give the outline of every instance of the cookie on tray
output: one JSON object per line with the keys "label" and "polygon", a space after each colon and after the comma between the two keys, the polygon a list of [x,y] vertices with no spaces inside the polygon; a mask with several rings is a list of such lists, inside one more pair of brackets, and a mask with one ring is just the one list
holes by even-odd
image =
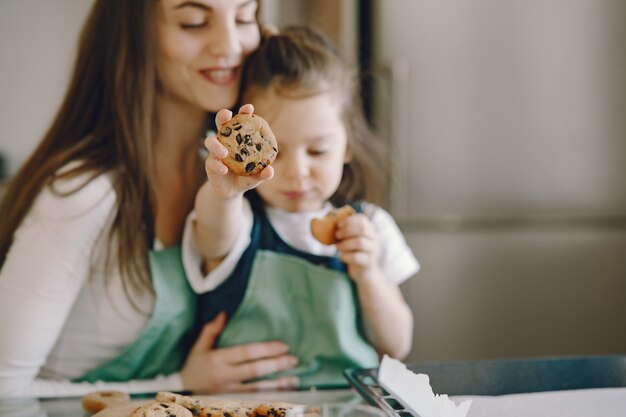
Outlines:
{"label": "cookie on tray", "polygon": [[241,402],[230,400],[220,403],[215,401],[212,405],[203,404],[200,400],[187,396],[169,392],[163,391],[157,393],[156,400],[162,402],[172,402],[180,405],[191,411],[194,416],[201,417],[254,417],[254,409],[250,406]]}
{"label": "cookie on tray", "polygon": [[247,176],[256,175],[275,160],[278,151],[276,139],[267,122],[259,116],[252,114],[237,114],[222,126],[217,135],[218,141],[228,149],[228,156],[221,161],[234,173]]}
{"label": "cookie on tray", "polygon": [[197,408],[199,410],[202,406],[201,402],[197,399],[192,398],[192,397],[170,392],[166,391],[161,391],[156,393],[156,401],[161,402],[169,402],[176,403],[194,412]]}
{"label": "cookie on tray", "polygon": [[130,396],[128,393],[120,391],[109,390],[107,391],[98,391],[89,393],[83,396],[81,400],[81,403],[83,407],[87,412],[95,414],[107,407],[112,405],[130,402]]}
{"label": "cookie on tray", "polygon": [[176,403],[170,402],[166,402],[152,401],[134,409],[130,416],[131,417],[174,417],[172,416],[181,417],[193,417],[192,411]]}
{"label": "cookie on tray", "polygon": [[334,209],[329,212],[322,219],[318,218],[312,219],[310,227],[311,227],[311,231],[314,237],[323,244],[330,245],[337,243],[335,236],[335,234],[337,227],[337,223],[341,220],[348,217],[356,212],[353,207],[349,205],[344,205],[344,206]]}

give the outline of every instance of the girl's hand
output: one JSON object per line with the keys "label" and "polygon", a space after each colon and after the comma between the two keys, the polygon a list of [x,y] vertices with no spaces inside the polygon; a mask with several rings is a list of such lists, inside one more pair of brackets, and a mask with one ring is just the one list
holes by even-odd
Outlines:
{"label": "girl's hand", "polygon": [[382,276],[378,263],[379,247],[379,236],[373,225],[367,216],[361,213],[350,216],[340,221],[337,226],[336,238],[339,240],[336,246],[340,254],[340,258],[348,267],[348,274],[357,284],[366,281]]}
{"label": "girl's hand", "polygon": [[251,382],[246,381],[271,374],[280,371],[293,368],[297,363],[296,358],[288,354],[288,347],[282,342],[273,342],[255,343],[219,349],[213,349],[214,342],[224,327],[226,317],[224,313],[220,313],[216,318],[206,324],[188,356],[181,373],[184,389],[199,393],[244,392],[267,390],[291,390],[298,387],[300,380],[296,377],[286,377],[270,380]]}
{"label": "girl's hand", "polygon": [[[219,142],[215,136],[210,136],[205,139],[205,146],[209,152],[209,156],[205,162],[205,168],[208,178],[213,190],[219,197],[228,198],[256,187],[262,182],[273,177],[274,171],[271,166],[266,167],[259,174],[252,176],[240,176],[230,172],[227,166],[223,164],[222,160],[228,156],[228,150]],[[232,111],[225,109],[221,109],[216,116],[216,124],[219,131],[224,123],[232,118]],[[255,108],[250,104],[246,104],[240,108],[239,113],[252,114]]]}

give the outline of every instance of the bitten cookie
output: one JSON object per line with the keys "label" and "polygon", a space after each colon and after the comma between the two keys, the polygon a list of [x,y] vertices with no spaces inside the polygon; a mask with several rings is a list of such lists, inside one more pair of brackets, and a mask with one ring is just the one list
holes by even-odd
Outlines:
{"label": "bitten cookie", "polygon": [[350,216],[351,215],[356,213],[353,207],[345,204],[344,206],[331,210],[325,217],[312,219],[311,224],[311,231],[314,237],[323,244],[329,245],[334,244],[337,242],[335,238],[335,232],[339,221]]}
{"label": "bitten cookie", "polygon": [[87,394],[81,398],[81,402],[83,407],[86,411],[94,414],[109,406],[123,403],[130,402],[130,396],[128,393],[120,391],[98,391]]}
{"label": "bitten cookie", "polygon": [[253,114],[238,114],[223,125],[218,133],[217,138],[228,150],[228,156],[221,161],[235,174],[251,176],[257,174],[275,160],[277,153],[277,143],[275,137],[268,124],[263,118]]}
{"label": "bitten cookie", "polygon": [[165,403],[154,401],[136,408],[131,414],[130,417],[194,417],[191,411],[181,405],[174,403]]}

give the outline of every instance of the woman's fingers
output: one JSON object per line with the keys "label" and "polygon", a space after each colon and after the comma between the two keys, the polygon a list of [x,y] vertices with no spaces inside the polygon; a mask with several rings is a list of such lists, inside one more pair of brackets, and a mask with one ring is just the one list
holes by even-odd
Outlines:
{"label": "woman's fingers", "polygon": [[[213,363],[220,363],[220,387],[238,387],[242,390],[249,391],[255,387],[242,387],[246,381],[293,368],[297,365],[297,359],[292,355],[288,354],[288,346],[281,342],[272,342],[254,343],[219,349],[212,351]],[[270,387],[280,387],[283,383],[293,387],[293,381],[289,379],[278,382],[271,382]]]}
{"label": "woman's fingers", "polygon": [[289,348],[287,344],[279,341],[272,341],[270,342],[251,343],[249,344],[241,345],[220,349],[223,355],[223,360],[230,365],[235,365],[257,360],[262,359],[273,358],[282,355],[288,354]]}
{"label": "woman's fingers", "polygon": [[181,373],[185,388],[201,392],[213,393],[222,392],[237,392],[265,390],[293,389],[298,386],[299,378],[287,377],[265,381],[245,382],[250,380],[293,368],[297,363],[297,359],[288,353],[289,348],[285,343],[277,341],[240,345],[228,348],[212,349],[213,344],[223,329],[227,317],[223,312],[204,326],[189,355]]}
{"label": "woman's fingers", "polygon": [[226,321],[226,315],[224,312],[220,312],[215,318],[208,322],[204,325],[201,332],[192,349],[192,350],[197,352],[202,351],[206,351],[207,349],[211,349],[217,338],[223,329]]}
{"label": "woman's fingers", "polygon": [[291,369],[298,364],[297,358],[291,355],[282,355],[277,357],[265,359],[261,359],[232,366],[230,373],[233,381],[242,382],[273,374],[285,370]]}

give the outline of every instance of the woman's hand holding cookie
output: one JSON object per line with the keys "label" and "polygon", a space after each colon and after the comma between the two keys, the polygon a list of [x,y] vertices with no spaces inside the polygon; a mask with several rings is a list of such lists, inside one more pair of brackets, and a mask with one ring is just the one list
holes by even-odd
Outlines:
{"label": "woman's hand holding cookie", "polygon": [[254,188],[264,181],[272,178],[274,173],[271,163],[275,158],[277,151],[276,141],[266,122],[258,116],[253,115],[254,107],[250,104],[246,104],[240,108],[238,117],[233,118],[231,110],[221,109],[216,116],[216,122],[218,129],[218,136],[211,136],[206,138],[205,145],[210,154],[205,163],[205,169],[209,180],[215,193],[224,199]]}
{"label": "woman's hand holding cookie", "polygon": [[338,222],[335,234],[337,241],[336,246],[340,254],[340,259],[347,264],[349,275],[357,284],[381,276],[378,260],[380,239],[378,234],[374,226],[366,215],[359,213],[345,218]]}

